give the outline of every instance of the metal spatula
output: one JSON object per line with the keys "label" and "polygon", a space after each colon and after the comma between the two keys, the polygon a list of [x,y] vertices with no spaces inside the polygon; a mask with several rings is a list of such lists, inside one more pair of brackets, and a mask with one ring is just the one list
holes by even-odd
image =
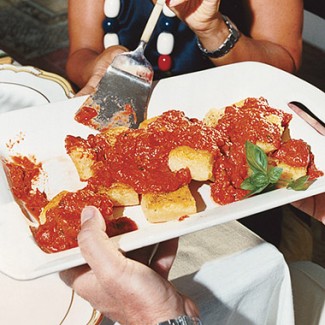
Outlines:
{"label": "metal spatula", "polygon": [[125,126],[135,128],[146,118],[147,105],[152,84],[153,78],[153,69],[151,65],[144,55],[144,51],[155,27],[162,10],[165,0],[157,0],[146,25],[138,46],[134,51],[123,53],[116,56],[101,80],[95,93],[89,97],[79,111],[86,107],[91,107],[97,111],[97,115],[88,120],[87,124],[99,130],[117,126]]}

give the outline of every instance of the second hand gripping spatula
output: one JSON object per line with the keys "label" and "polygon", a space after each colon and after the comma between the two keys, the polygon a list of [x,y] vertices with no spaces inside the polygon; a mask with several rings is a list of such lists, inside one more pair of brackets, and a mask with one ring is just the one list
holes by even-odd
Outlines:
{"label": "second hand gripping spatula", "polygon": [[88,117],[87,124],[95,129],[100,130],[118,126],[126,126],[132,128],[137,128],[142,121],[146,118],[147,107],[153,79],[153,69],[151,65],[144,55],[144,51],[160,16],[165,0],[157,0],[146,25],[137,48],[133,51],[120,54],[116,56],[107,70],[104,76],[99,83],[95,93],[89,96],[86,101],[76,114],[76,118],[85,108],[92,109],[92,115]]}

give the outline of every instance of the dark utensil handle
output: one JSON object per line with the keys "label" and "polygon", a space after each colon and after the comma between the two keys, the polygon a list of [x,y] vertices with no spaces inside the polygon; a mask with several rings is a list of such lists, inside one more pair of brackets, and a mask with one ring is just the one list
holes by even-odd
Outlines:
{"label": "dark utensil handle", "polygon": [[[318,132],[323,135],[325,135],[325,123],[309,109],[305,105],[300,102],[296,101],[292,101],[287,105],[294,111],[303,119],[309,124]],[[303,112],[308,115],[308,118],[306,118],[306,115],[304,117],[303,114],[299,113],[299,110]]]}
{"label": "dark utensil handle", "polygon": [[300,102],[296,101],[293,101],[288,104],[292,104],[303,110],[303,111],[313,118],[318,122],[324,127],[325,127],[325,123],[310,110],[305,105]]}

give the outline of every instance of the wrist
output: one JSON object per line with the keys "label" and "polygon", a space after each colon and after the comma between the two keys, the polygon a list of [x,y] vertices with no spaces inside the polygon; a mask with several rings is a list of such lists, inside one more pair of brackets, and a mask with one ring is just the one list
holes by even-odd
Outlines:
{"label": "wrist", "polygon": [[205,25],[204,28],[196,29],[194,32],[200,41],[208,50],[212,50],[219,46],[225,40],[229,33],[229,31],[228,26],[227,26],[221,13],[218,13],[217,17],[212,21],[208,24]]}
{"label": "wrist", "polygon": [[[223,40],[220,44],[220,34],[217,33],[216,37],[213,39],[209,38],[204,44],[204,39],[202,36],[201,40],[197,35],[197,44],[199,49],[203,55],[212,58],[219,58],[227,54],[235,45],[239,39],[241,35],[236,26],[231,22],[227,16],[222,16],[227,29],[226,38],[223,32]],[[219,42],[216,41],[216,38],[219,38]]]}
{"label": "wrist", "polygon": [[216,17],[212,20],[208,22],[205,23],[204,26],[202,25],[194,30],[193,31],[200,40],[205,43],[210,41],[223,43],[222,42],[226,36],[227,37],[228,33],[228,29],[226,24],[221,13],[219,12]]}

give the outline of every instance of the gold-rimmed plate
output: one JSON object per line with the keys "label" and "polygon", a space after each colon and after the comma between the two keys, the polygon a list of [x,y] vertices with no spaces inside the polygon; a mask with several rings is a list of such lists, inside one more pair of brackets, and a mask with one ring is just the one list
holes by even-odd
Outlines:
{"label": "gold-rimmed plate", "polygon": [[0,113],[6,112],[27,107],[40,105],[63,100],[73,97],[73,89],[67,80],[56,74],[52,73],[30,66],[20,66],[9,64],[0,64]]}
{"label": "gold-rimmed plate", "polygon": [[[89,303],[80,297],[70,288],[66,286],[56,273],[30,281],[19,281],[0,273],[0,285],[1,289],[0,298],[0,324],[20,324],[33,325],[42,324],[65,325],[85,324],[90,325],[97,325],[101,322],[102,318],[101,314],[94,310]],[[74,93],[72,88],[68,81],[58,75],[41,70],[31,66],[17,66],[9,64],[0,64],[0,113],[21,109],[30,106],[35,106],[64,101],[73,97]],[[0,256],[8,253],[1,250]]]}

